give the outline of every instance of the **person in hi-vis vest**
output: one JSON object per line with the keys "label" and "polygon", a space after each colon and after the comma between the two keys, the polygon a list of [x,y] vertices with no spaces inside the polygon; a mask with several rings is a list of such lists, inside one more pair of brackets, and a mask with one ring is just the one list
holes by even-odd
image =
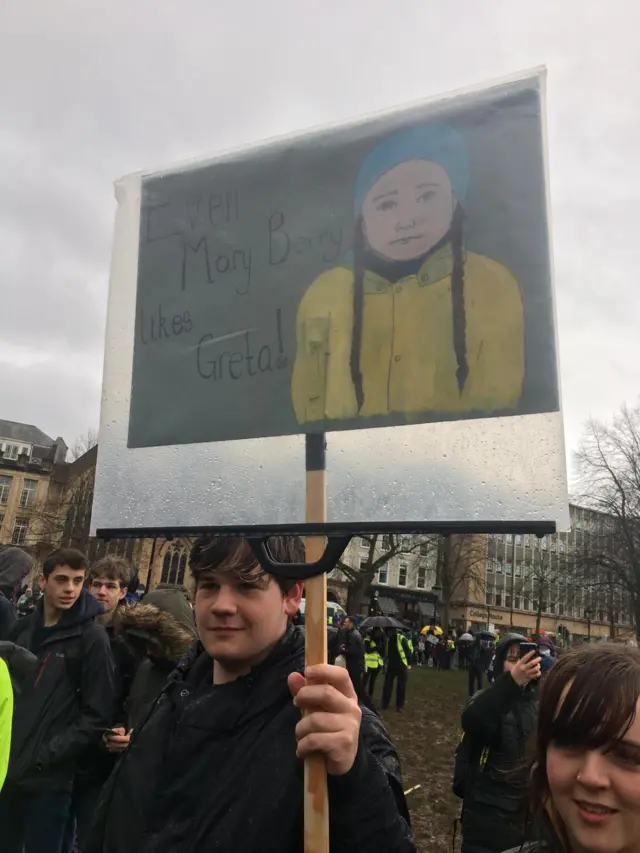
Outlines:
{"label": "person in hi-vis vest", "polygon": [[365,668],[364,687],[370,697],[373,696],[376,680],[384,665],[384,660],[382,654],[384,646],[384,636],[379,629],[374,629],[369,635],[364,638],[365,660]]}
{"label": "person in hi-vis vest", "polygon": [[341,265],[320,274],[304,294],[297,311],[297,348],[292,380],[292,401],[298,424],[400,414],[406,422],[420,420],[423,413],[507,413],[519,406],[524,376],[524,327],[522,298],[517,280],[504,264],[466,248],[464,207],[469,183],[468,155],[463,137],[451,127],[438,123],[420,125],[396,132],[380,142],[364,160],[356,182],[354,205],[355,229],[351,256]]}
{"label": "person in hi-vis vest", "polygon": [[387,709],[390,705],[395,681],[397,681],[396,694],[396,710],[401,713],[405,704],[407,680],[410,669],[411,651],[408,640],[398,629],[390,628],[387,632],[386,661],[387,667],[382,696],[382,708]]}

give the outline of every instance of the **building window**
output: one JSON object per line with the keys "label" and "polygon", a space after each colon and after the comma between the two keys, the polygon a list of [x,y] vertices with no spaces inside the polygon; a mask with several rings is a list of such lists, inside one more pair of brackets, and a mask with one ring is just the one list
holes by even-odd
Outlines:
{"label": "building window", "polygon": [[521,577],[522,573],[522,566],[520,562],[516,562],[515,567],[515,576],[517,577]]}
{"label": "building window", "polygon": [[535,612],[538,612],[538,601],[534,599],[532,603],[532,607]]}
{"label": "building window", "polygon": [[387,534],[382,536],[381,550],[386,551],[391,550],[391,536]]}
{"label": "building window", "polygon": [[563,539],[560,539],[559,542],[559,551],[562,553],[566,552],[565,551],[565,543]]}
{"label": "building window", "polygon": [[521,546],[522,544],[522,535],[520,534],[516,534],[515,541],[516,546]]}
{"label": "building window", "polygon": [[495,598],[495,605],[499,607],[503,605],[501,603],[502,601],[502,597],[501,593],[496,593]]}
{"label": "building window", "polygon": [[411,551],[412,544],[411,537],[406,536],[402,538],[401,546],[401,550],[406,553]]}
{"label": "building window", "polygon": [[20,507],[27,507],[32,506],[35,501],[36,493],[38,482],[37,480],[25,479],[19,502]]}
{"label": "building window", "polygon": [[417,583],[418,588],[426,588],[426,568],[422,566],[418,566]]}
{"label": "building window", "polygon": [[179,586],[184,584],[186,568],[187,564],[187,555],[184,551],[180,557],[177,582]]}
{"label": "building window", "polygon": [[488,606],[493,604],[493,594],[489,592],[487,592],[485,596],[485,602]]}
{"label": "building window", "polygon": [[531,603],[530,598],[525,596],[523,601],[524,607],[523,609],[528,612],[531,608]]}
{"label": "building window", "polygon": [[603,610],[598,610],[598,621],[603,622],[605,621],[604,612]]}
{"label": "building window", "polygon": [[23,545],[26,539],[28,528],[28,519],[22,518],[16,518],[13,530],[12,539],[12,544],[17,545]]}
{"label": "building window", "polygon": [[399,568],[398,581],[398,586],[407,586],[407,564],[400,564]]}
{"label": "building window", "polygon": [[489,573],[493,573],[495,568],[495,563],[497,562],[493,559],[489,559],[487,563],[487,572]]}
{"label": "building window", "polygon": [[521,598],[518,596],[516,596],[514,602],[514,608],[517,610],[523,609],[521,607]]}
{"label": "building window", "polygon": [[512,604],[512,598],[510,595],[506,595],[505,598],[505,607],[510,608],[511,608]]}
{"label": "building window", "polygon": [[171,555],[168,550],[165,554],[163,561],[163,566],[161,574],[161,583],[163,584],[168,583],[169,574],[171,561]]}
{"label": "building window", "polygon": [[512,564],[510,563],[506,563],[505,566],[505,573],[508,577],[512,575]]}
{"label": "building window", "polygon": [[552,537],[550,543],[550,548],[552,552],[555,552],[556,550],[556,541],[555,537]]}
{"label": "building window", "polygon": [[4,458],[10,460],[18,460],[18,455],[19,447],[18,445],[14,445],[8,444],[4,453]]}
{"label": "building window", "polygon": [[367,549],[369,548],[369,542],[366,538],[362,537],[360,541],[361,541],[361,547]]}
{"label": "building window", "polygon": [[420,555],[424,557],[429,556],[430,548],[430,546],[428,542],[422,542],[420,545],[419,551]]}
{"label": "building window", "polygon": [[8,502],[8,499],[11,488],[12,481],[12,477],[8,476],[0,476],[0,504],[5,506]]}
{"label": "building window", "polygon": [[543,550],[547,550],[548,546],[548,541],[547,536],[543,536],[541,542],[541,546]]}
{"label": "building window", "polygon": [[495,567],[497,573],[502,573],[503,568],[502,559],[498,557]]}
{"label": "building window", "polygon": [[168,583],[174,585],[177,583],[178,570],[179,566],[180,559],[180,555],[177,551],[172,554],[171,560]]}
{"label": "building window", "polygon": [[506,543],[509,544],[513,543],[513,534],[509,533],[507,534],[506,535]]}
{"label": "building window", "polygon": [[388,565],[384,564],[379,568],[378,573],[378,583],[387,585],[388,581]]}

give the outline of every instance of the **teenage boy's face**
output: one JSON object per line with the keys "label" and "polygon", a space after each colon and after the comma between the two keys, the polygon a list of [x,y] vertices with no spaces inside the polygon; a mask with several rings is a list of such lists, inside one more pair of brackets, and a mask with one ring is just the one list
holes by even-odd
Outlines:
{"label": "teenage boy's face", "polygon": [[39,581],[46,602],[51,606],[59,610],[68,610],[75,604],[81,593],[85,579],[85,569],[76,570],[66,565],[62,565],[55,568],[48,578],[40,574]]}
{"label": "teenage boy's face", "polygon": [[208,571],[199,576],[195,602],[196,625],[201,642],[211,657],[230,667],[251,666],[261,661],[284,634],[288,617],[293,617],[299,608],[303,587],[301,583],[296,584],[284,597],[274,577],[264,574],[258,566],[244,580],[227,571]]}
{"label": "teenage boy's face", "polygon": [[125,597],[127,591],[126,587],[121,587],[119,581],[105,577],[94,577],[89,586],[89,592],[95,599],[101,603],[106,613],[110,613],[115,610],[120,601]]}

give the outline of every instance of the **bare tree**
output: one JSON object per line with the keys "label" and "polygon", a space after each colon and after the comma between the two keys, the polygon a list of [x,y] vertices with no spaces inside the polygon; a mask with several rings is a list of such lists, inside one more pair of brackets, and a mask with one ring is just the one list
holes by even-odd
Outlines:
{"label": "bare tree", "polygon": [[530,568],[530,584],[534,608],[536,615],[536,624],[535,633],[539,636],[541,621],[543,614],[551,610],[556,611],[559,598],[558,588],[559,574],[559,567],[554,555],[546,547],[548,538],[544,537],[541,543],[542,547],[537,548]]}
{"label": "bare tree", "polygon": [[51,481],[47,495],[44,499],[35,503],[29,510],[29,523],[28,542],[45,551],[60,547],[72,547],[84,551],[88,549],[95,469],[89,466],[85,471],[71,480]]}
{"label": "bare tree", "polygon": [[450,619],[450,607],[458,603],[464,603],[478,596],[476,592],[485,590],[485,575],[487,556],[487,542],[484,536],[469,534],[456,534],[442,537],[439,549],[437,579],[440,590],[440,614],[443,627],[448,627]]}
{"label": "bare tree", "polygon": [[98,444],[98,431],[94,429],[90,429],[84,434],[77,437],[69,451],[70,459],[72,462],[78,459]]}
{"label": "bare tree", "polygon": [[438,536],[412,536],[390,533],[391,534],[365,536],[361,537],[361,542],[366,548],[366,555],[355,567],[350,565],[341,558],[335,568],[344,575],[349,585],[347,606],[350,613],[359,613],[365,595],[370,595],[370,589],[379,570],[399,554],[414,554],[425,560],[436,552]]}
{"label": "bare tree", "polygon": [[575,458],[579,481],[580,503],[600,514],[598,520],[594,522],[581,557],[583,562],[601,582],[608,583],[611,590],[611,605],[616,598],[629,603],[635,622],[636,634],[640,639],[640,405],[633,408],[623,407],[608,425],[591,419],[588,423],[580,447]]}

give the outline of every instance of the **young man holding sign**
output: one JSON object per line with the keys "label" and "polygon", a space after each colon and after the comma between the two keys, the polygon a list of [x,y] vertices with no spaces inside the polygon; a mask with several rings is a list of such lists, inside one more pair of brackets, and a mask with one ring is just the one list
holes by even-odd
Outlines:
{"label": "young man holding sign", "polygon": [[[97,818],[91,853],[204,853],[209,850],[249,853],[303,853],[303,758],[319,751],[327,758],[331,852],[415,853],[402,789],[398,757],[379,718],[359,705],[346,669],[322,664],[304,671],[304,633],[290,624],[302,598],[303,584],[274,577],[261,571],[246,540],[207,537],[197,541],[191,555],[191,569],[196,582],[195,615],[203,653],[178,667],[145,723],[133,734],[131,746],[110,779]],[[269,543],[273,558],[281,563],[305,561],[302,543],[297,538],[274,537]]]}

